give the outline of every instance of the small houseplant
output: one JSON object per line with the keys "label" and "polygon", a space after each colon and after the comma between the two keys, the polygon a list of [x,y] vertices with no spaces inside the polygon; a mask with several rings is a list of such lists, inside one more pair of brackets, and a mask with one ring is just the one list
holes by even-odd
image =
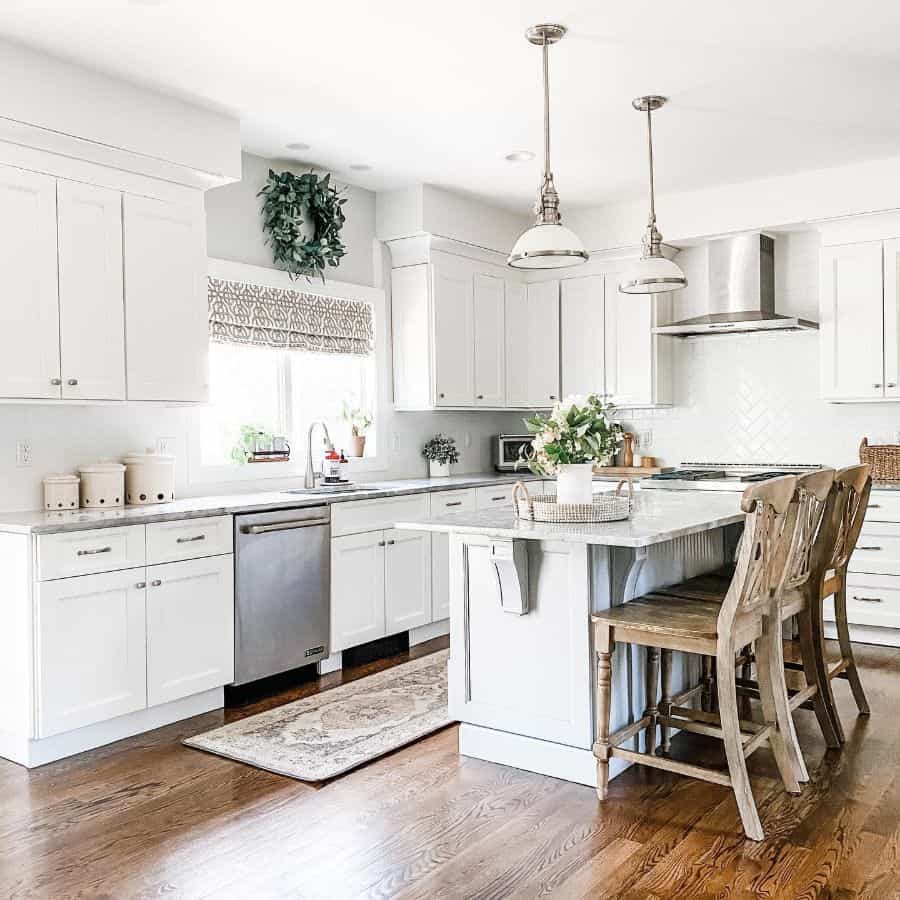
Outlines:
{"label": "small houseplant", "polygon": [[533,437],[530,448],[525,449],[525,460],[533,473],[544,476],[557,476],[557,499],[559,503],[590,503],[592,499],[592,474],[594,465],[609,465],[621,442],[623,429],[620,424],[612,421],[614,406],[605,403],[596,394],[584,395],[571,395],[556,403],[549,414],[537,414],[524,422]]}
{"label": "small houseplant", "polygon": [[459,453],[453,437],[448,437],[438,433],[424,444],[422,453],[425,459],[428,460],[430,477],[446,477],[450,475],[450,465],[459,462]]}
{"label": "small houseplant", "polygon": [[350,446],[351,450],[350,457],[363,457],[365,452],[366,432],[373,423],[373,419],[370,413],[360,408],[351,406],[345,401],[342,414],[343,420],[350,425],[351,431]]}

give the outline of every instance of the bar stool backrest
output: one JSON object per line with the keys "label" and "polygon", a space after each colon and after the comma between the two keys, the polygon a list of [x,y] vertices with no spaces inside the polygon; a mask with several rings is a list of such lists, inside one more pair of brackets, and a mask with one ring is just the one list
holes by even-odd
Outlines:
{"label": "bar stool backrest", "polygon": [[869,465],[863,464],[841,469],[835,474],[835,485],[837,489],[835,512],[837,532],[828,568],[840,570],[845,568],[856,547],[868,506],[872,484]]}
{"label": "bar stool backrest", "polygon": [[741,509],[746,514],[744,535],[741,542],[734,575],[722,604],[717,621],[717,630],[720,638],[730,638],[735,618],[740,614],[772,614],[776,588],[782,573],[774,573],[776,559],[787,557],[781,543],[792,540],[792,533],[786,531],[788,512],[797,487],[797,479],[793,476],[784,476],[757,483],[746,489],[741,499]]}
{"label": "bar stool backrest", "polygon": [[830,543],[832,539],[829,527],[830,523],[825,521],[825,514],[833,491],[836,472],[831,467],[804,474],[797,478],[797,488],[791,503],[785,527],[792,536],[790,543],[782,542],[785,558],[780,557],[776,560],[775,569],[782,574],[777,593],[787,590],[795,590],[806,583],[815,570],[815,553],[816,541],[821,537]]}

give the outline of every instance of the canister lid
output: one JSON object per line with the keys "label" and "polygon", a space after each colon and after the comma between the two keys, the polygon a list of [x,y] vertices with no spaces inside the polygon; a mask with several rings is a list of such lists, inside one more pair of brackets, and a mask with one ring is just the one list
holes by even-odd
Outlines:
{"label": "canister lid", "polygon": [[79,466],[79,472],[82,474],[98,474],[119,473],[125,471],[125,466],[117,462],[110,460],[101,460],[96,463],[83,465]]}
{"label": "canister lid", "polygon": [[59,473],[57,474],[50,474],[44,477],[42,482],[45,484],[80,484],[80,479],[78,475],[67,473]]}
{"label": "canister lid", "polygon": [[143,451],[130,451],[124,458],[123,462],[127,465],[174,465],[176,459],[174,455],[157,453],[154,448],[147,448]]}

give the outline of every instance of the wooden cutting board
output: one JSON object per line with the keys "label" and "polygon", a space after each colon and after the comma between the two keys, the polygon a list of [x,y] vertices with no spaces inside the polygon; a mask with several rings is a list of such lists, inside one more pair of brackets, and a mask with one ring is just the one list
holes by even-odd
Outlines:
{"label": "wooden cutting board", "polygon": [[674,470],[674,466],[662,467],[650,467],[634,466],[630,467],[618,466],[594,466],[594,475],[623,476],[645,476],[668,473]]}

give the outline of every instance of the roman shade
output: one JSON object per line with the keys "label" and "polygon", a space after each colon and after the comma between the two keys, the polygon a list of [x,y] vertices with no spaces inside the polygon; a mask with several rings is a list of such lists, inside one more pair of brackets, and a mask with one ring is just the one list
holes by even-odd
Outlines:
{"label": "roman shade", "polygon": [[314,292],[277,288],[244,282],[208,277],[209,332],[211,341],[314,352],[367,355],[374,351],[374,328],[372,307],[367,302],[321,295]]}

